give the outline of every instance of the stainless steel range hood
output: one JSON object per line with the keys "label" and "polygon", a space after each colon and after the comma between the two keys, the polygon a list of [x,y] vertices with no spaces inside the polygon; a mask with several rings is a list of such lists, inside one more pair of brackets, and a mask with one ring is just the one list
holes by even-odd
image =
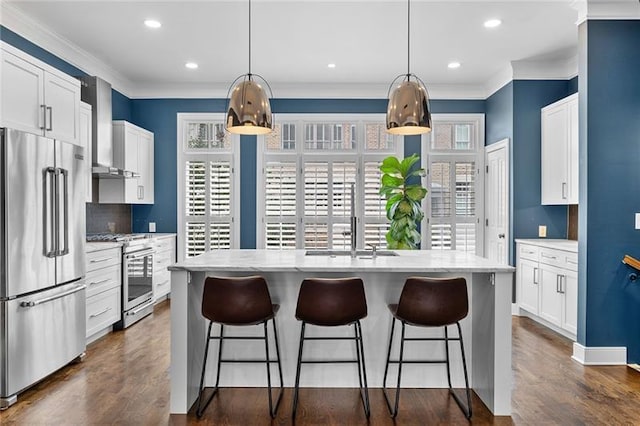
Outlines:
{"label": "stainless steel range hood", "polygon": [[112,120],[112,91],[111,84],[101,78],[93,76],[80,77],[82,83],[81,92],[81,100],[92,105],[92,172],[94,177],[103,178],[129,178],[136,177],[134,173],[119,168],[114,166],[113,159]]}

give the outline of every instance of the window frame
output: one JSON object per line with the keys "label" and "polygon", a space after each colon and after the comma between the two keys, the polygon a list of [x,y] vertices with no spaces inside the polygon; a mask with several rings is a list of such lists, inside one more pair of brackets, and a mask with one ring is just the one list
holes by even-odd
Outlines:
{"label": "window frame", "polygon": [[[187,235],[185,231],[187,219],[186,213],[185,184],[185,169],[186,161],[193,159],[202,160],[203,156],[207,156],[206,161],[217,160],[231,161],[231,172],[230,215],[231,219],[230,228],[230,248],[238,248],[240,240],[240,225],[239,221],[240,205],[240,152],[239,148],[240,140],[239,135],[230,134],[230,149],[226,150],[220,149],[206,149],[190,151],[186,149],[185,140],[187,125],[193,122],[207,122],[224,123],[225,113],[177,113],[177,132],[176,136],[177,168],[177,225],[178,229],[177,236],[177,254],[179,260],[186,260],[186,241]],[[204,215],[203,220],[208,226],[217,220],[211,220],[210,215]]]}
{"label": "window frame", "polygon": [[[356,199],[356,215],[358,219],[358,247],[363,247],[365,239],[365,224],[387,222],[386,218],[364,221],[364,199],[365,179],[364,172],[365,162],[380,161],[392,154],[402,159],[404,152],[404,138],[398,137],[395,149],[367,150],[364,145],[365,125],[371,123],[384,123],[385,114],[313,114],[278,114],[278,122],[284,124],[294,123],[297,133],[295,150],[277,151],[266,150],[265,136],[258,136],[257,163],[257,174],[256,247],[260,249],[266,249],[265,237],[267,220],[265,208],[265,168],[268,161],[296,162],[296,215],[292,216],[296,226],[296,249],[304,249],[304,232],[300,226],[304,227],[305,223],[313,223],[313,221],[307,222],[304,213],[304,189],[300,189],[300,185],[304,185],[303,163],[316,161],[345,162],[353,160],[356,166],[356,194],[360,194]],[[333,138],[336,122],[340,122],[342,139],[345,144],[344,123],[352,123],[350,142],[356,141],[356,148],[339,150],[333,149],[333,140],[329,141],[329,147],[322,150],[307,147],[307,125],[314,125],[314,135],[319,124],[332,124],[330,131]],[[329,217],[327,221],[328,228],[337,223],[349,223],[349,218]],[[357,144],[358,136],[363,143]],[[311,146],[317,146],[315,141]]]}

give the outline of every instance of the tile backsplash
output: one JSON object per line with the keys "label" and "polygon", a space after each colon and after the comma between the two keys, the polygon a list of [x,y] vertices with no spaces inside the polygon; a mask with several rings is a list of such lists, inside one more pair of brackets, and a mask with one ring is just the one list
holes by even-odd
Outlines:
{"label": "tile backsplash", "polygon": [[86,234],[103,233],[131,233],[131,206],[126,204],[108,204],[86,203]]}

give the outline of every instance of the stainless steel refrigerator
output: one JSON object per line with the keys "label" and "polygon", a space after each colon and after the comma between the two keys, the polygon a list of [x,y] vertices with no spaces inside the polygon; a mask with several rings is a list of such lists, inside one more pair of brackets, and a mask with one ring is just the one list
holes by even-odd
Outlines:
{"label": "stainless steel refrigerator", "polygon": [[86,346],[85,289],[83,279],[85,272],[85,217],[84,186],[87,161],[84,157],[84,148],[68,143],[10,129],[0,128],[0,242],[2,246],[0,256],[0,374],[0,408],[5,408],[15,402],[18,393],[83,354]]}

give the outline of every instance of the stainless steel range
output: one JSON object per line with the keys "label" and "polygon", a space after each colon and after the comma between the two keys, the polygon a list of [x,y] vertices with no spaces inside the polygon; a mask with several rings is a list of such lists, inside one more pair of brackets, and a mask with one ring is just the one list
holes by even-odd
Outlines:
{"label": "stainless steel range", "polygon": [[145,234],[96,234],[87,236],[87,241],[110,241],[123,243],[122,266],[122,304],[123,310],[121,320],[114,325],[114,329],[124,329],[153,312],[153,262],[154,250],[150,241]]}

